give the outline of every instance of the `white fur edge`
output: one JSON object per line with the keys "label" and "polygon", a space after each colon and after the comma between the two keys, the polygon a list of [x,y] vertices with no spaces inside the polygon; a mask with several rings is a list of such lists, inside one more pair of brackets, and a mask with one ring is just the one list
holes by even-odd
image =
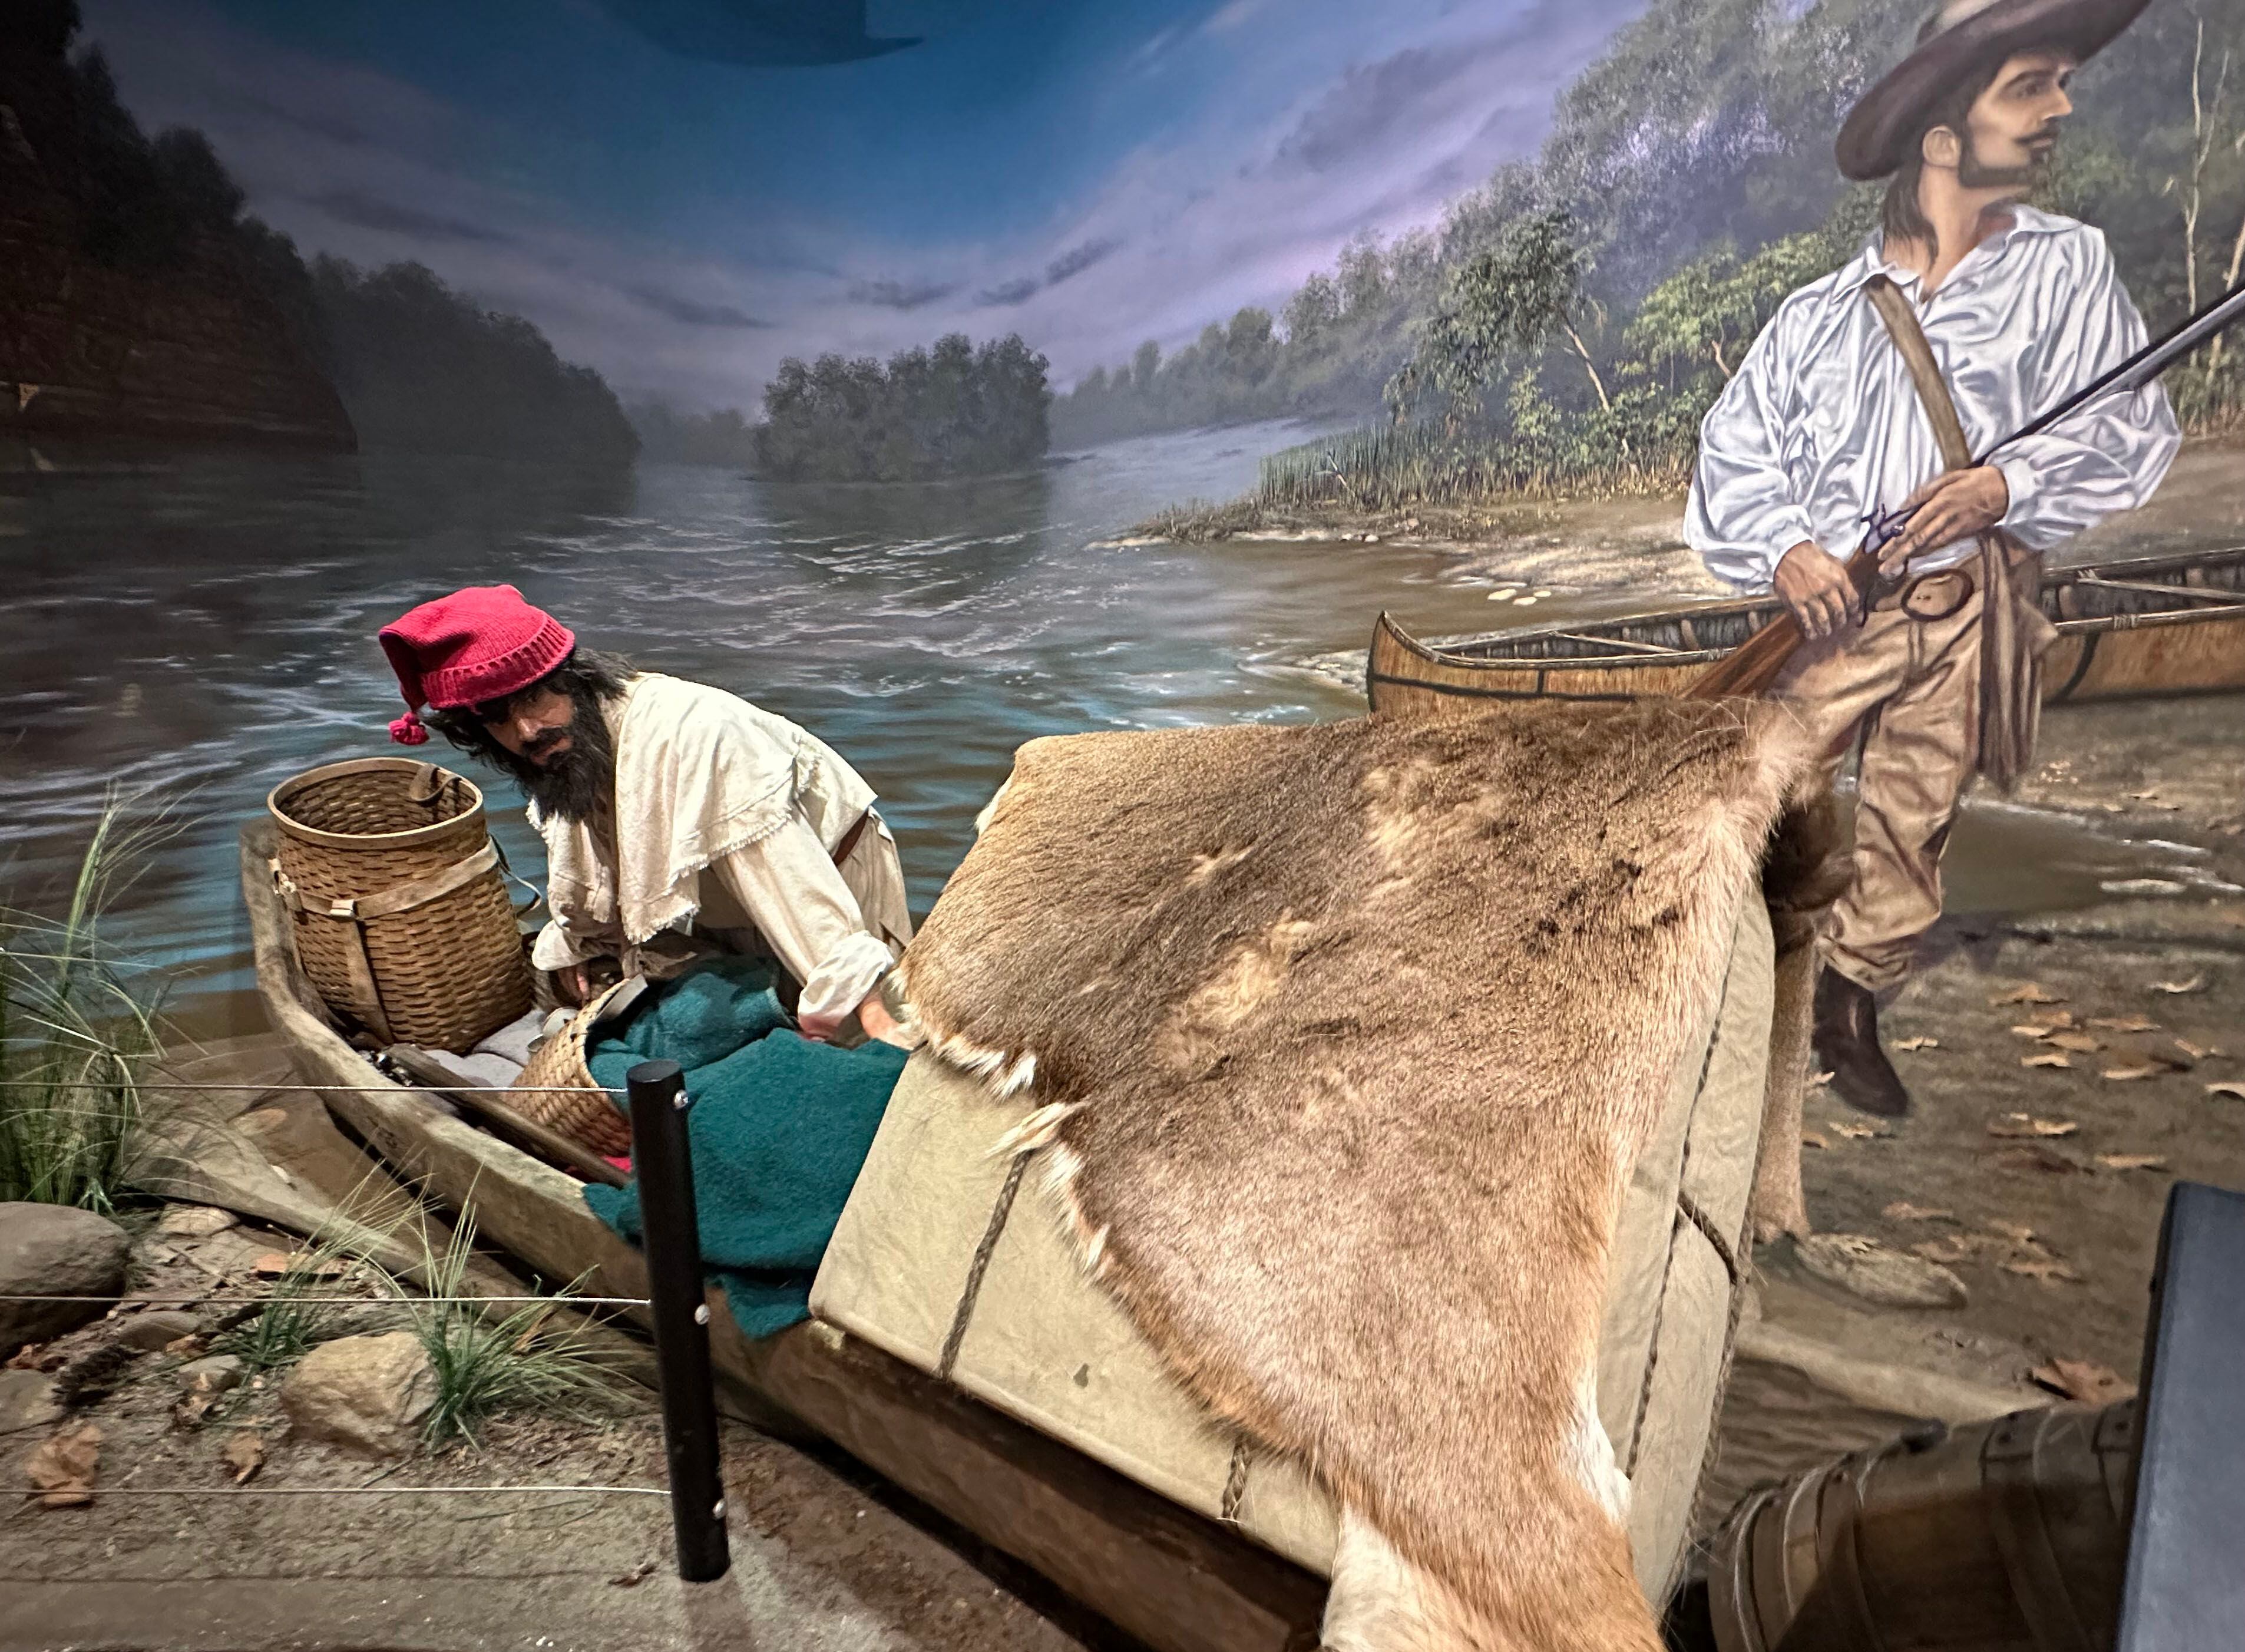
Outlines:
{"label": "white fur edge", "polygon": [[1459,1652],[1459,1649],[1492,1647],[1499,1643],[1481,1632],[1484,1627],[1436,1580],[1403,1557],[1358,1509],[1342,1506],[1330,1590],[1321,1628],[1320,1646],[1324,1652]]}
{"label": "white fur edge", "polygon": [[1031,1154],[1055,1146],[1055,1136],[1059,1126],[1067,1118],[1082,1109],[1082,1103],[1055,1103],[1041,1106],[1003,1133],[988,1151],[987,1156],[994,1158]]}

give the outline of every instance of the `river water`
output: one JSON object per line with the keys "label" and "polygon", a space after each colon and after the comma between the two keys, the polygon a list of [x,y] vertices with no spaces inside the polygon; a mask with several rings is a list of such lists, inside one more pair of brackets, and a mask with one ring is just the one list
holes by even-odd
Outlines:
{"label": "river water", "polygon": [[[174,1003],[189,1024],[211,1033],[251,1028],[234,838],[276,782],[315,764],[393,751],[384,725],[401,708],[374,633],[409,606],[463,584],[513,582],[593,642],[655,669],[721,685],[813,728],[868,776],[899,834],[917,909],[924,912],[968,844],[973,819],[1026,739],[1077,730],[1346,717],[1362,704],[1330,662],[1361,649],[1381,607],[1424,636],[1487,629],[1511,613],[1488,602],[1502,562],[1411,547],[1268,542],[1116,547],[1113,537],[1165,504],[1245,492],[1260,455],[1302,438],[1299,427],[1274,425],[1145,438],[1094,449],[1020,477],[933,486],[771,486],[716,469],[650,466],[622,479],[590,479],[527,466],[388,456],[313,459],[218,453],[19,455],[0,472],[0,896],[24,904],[51,900],[112,787],[160,803],[173,824],[110,930],[135,955],[179,972]],[[1638,523],[1594,549],[1523,544],[1521,565],[1549,595],[1518,622],[1647,606],[1710,588],[1668,535]],[[481,774],[513,865],[535,879],[542,863],[511,789]],[[2016,869],[1999,824],[1958,836],[1959,897],[1970,901],[1974,865]],[[2130,862],[2114,846],[2062,836],[2035,858],[2074,856],[2094,879]],[[2035,894],[2003,888],[1997,905],[2033,904]]]}

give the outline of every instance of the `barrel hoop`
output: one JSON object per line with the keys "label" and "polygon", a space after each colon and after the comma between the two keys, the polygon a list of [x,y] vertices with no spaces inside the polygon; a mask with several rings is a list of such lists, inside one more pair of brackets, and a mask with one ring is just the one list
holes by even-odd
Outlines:
{"label": "barrel hoop", "polygon": [[1989,1520],[2020,1616],[2027,1626],[2038,1652],[2097,1652],[2097,1641],[2080,1619],[2051,1533],[2036,1481],[2045,1412],[2037,1411],[2007,1417],[1989,1434],[1982,1452],[1983,1474],[1990,1490]]}
{"label": "barrel hoop", "polygon": [[938,1361],[935,1375],[941,1380],[949,1381],[973,1316],[989,1261],[1003,1233],[1032,1153],[1015,1153],[1006,1180],[991,1210],[985,1233],[977,1247]]}

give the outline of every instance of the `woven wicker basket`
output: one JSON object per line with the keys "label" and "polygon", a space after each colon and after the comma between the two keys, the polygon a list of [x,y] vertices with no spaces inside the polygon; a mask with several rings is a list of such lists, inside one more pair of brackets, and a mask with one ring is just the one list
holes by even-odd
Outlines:
{"label": "woven wicker basket", "polygon": [[276,786],[267,802],[280,830],[275,884],[293,912],[299,961],[324,1000],[385,1041],[461,1052],[531,1008],[532,976],[477,786],[459,775],[407,758],[381,758],[325,765]]}
{"label": "woven wicker basket", "polygon": [[598,1025],[627,1010],[644,989],[645,982],[634,979],[617,982],[589,1001],[570,1022],[532,1050],[510,1098],[511,1107],[523,1117],[604,1154],[619,1157],[631,1153],[630,1124],[607,1091],[595,1082],[585,1061],[587,1044]]}

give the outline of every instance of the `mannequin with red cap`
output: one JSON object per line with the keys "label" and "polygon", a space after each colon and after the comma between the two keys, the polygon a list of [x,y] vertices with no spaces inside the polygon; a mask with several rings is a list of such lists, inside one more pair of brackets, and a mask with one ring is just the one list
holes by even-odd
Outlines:
{"label": "mannequin with red cap", "polygon": [[431,728],[520,784],[547,851],[549,921],[532,952],[564,1003],[580,1003],[616,974],[667,980],[716,952],[770,955],[795,987],[797,1023],[809,1037],[849,1037],[855,1030],[901,1044],[914,1042],[882,989],[912,931],[898,849],[863,778],[833,751],[795,724],[716,688],[636,670],[622,660],[580,646],[573,631],[508,586],[469,588],[412,609],[379,634],[409,710],[390,727],[398,743],[421,744]]}

